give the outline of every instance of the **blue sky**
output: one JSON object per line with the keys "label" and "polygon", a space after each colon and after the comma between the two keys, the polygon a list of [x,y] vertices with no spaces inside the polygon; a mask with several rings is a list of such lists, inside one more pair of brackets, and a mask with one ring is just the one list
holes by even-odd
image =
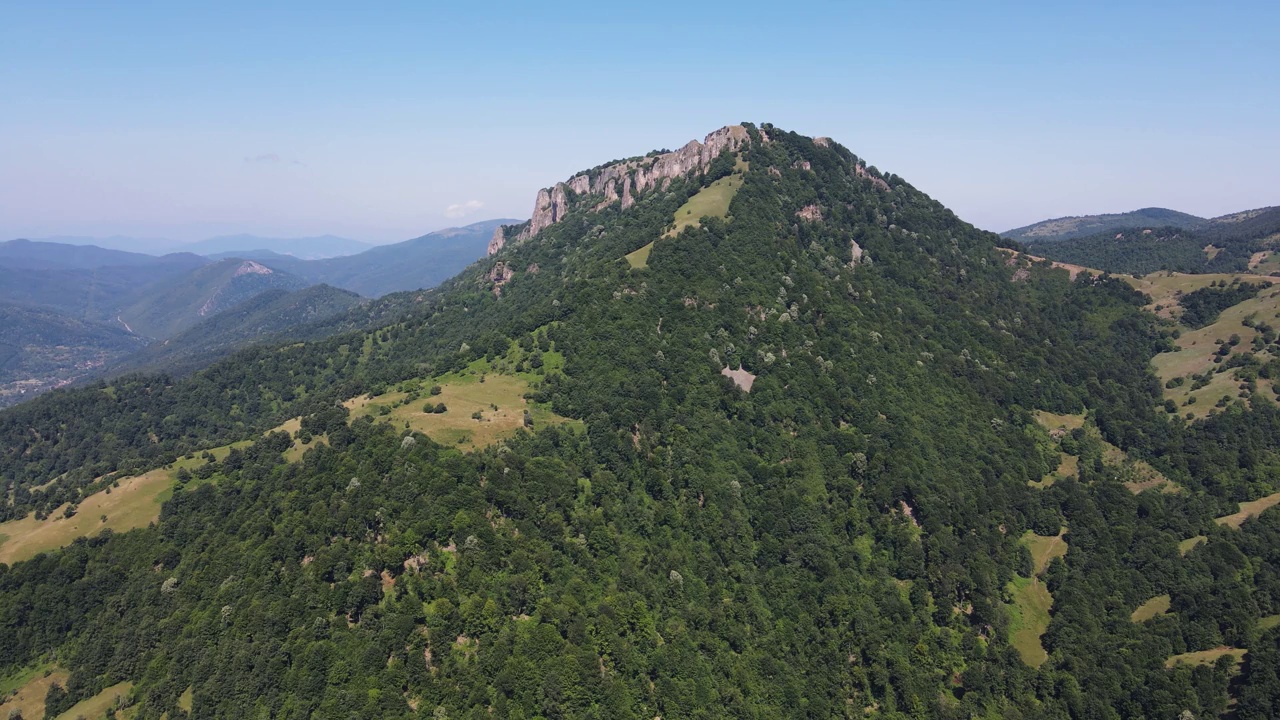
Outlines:
{"label": "blue sky", "polygon": [[373,11],[350,4],[225,2],[0,3],[0,237],[115,234],[191,239],[233,231],[275,235],[337,234],[385,242],[488,217],[528,217],[536,189],[611,159],[679,145],[723,125],[746,120],[834,138],[874,165],[902,176],[980,227],[1001,230],[1048,217],[1164,206],[1208,216],[1280,202],[1280,50],[1275,42],[1280,12],[1271,2],[1177,3],[739,2],[381,3]]}

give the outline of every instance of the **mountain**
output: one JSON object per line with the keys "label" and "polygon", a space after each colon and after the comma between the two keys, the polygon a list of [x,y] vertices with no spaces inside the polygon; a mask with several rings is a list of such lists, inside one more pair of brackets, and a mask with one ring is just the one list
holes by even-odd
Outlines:
{"label": "mountain", "polygon": [[115,360],[143,347],[146,341],[118,327],[69,318],[51,310],[0,302],[0,407],[7,406],[49,389],[67,384],[87,375]]}
{"label": "mountain", "polygon": [[[1144,274],[1162,270],[1192,273],[1244,272],[1266,263],[1280,237],[1280,206],[1239,212],[1204,221],[1193,227],[1164,226],[1111,228],[1093,234],[1049,239],[1037,236],[1022,239],[1031,251],[1052,260],[1091,267],[1111,272]],[[1264,264],[1268,272],[1275,271],[1275,263]]]}
{"label": "mountain", "polygon": [[298,290],[309,285],[306,281],[288,273],[269,268],[255,261],[230,258],[200,267],[193,271],[150,286],[119,312],[120,321],[128,331],[147,337],[163,339],[171,337],[195,325],[205,318],[211,317],[270,289]]}
{"label": "mountain", "polygon": [[1000,233],[1004,237],[1026,243],[1060,241],[1130,228],[1172,227],[1183,229],[1197,228],[1209,222],[1204,218],[1164,208],[1145,208],[1125,213],[1066,217],[1043,221]]}
{"label": "mountain", "polygon": [[370,245],[358,241],[333,235],[293,238],[275,238],[261,237],[247,234],[214,237],[177,246],[182,251],[208,256],[241,253],[262,250],[309,260],[352,255],[367,250]]}
{"label": "mountain", "polygon": [[0,243],[0,267],[20,269],[94,269],[104,267],[165,267],[184,266],[193,267],[204,262],[191,253],[176,253],[158,257],[145,254],[106,249],[90,245],[72,245],[59,243],[31,241],[19,239]]}
{"label": "mountain", "polygon": [[112,375],[143,370],[160,370],[172,374],[185,374],[204,367],[244,346],[255,343],[323,336],[328,333],[322,330],[311,333],[307,327],[357,308],[364,301],[354,293],[324,285],[318,285],[291,291],[280,288],[268,289],[235,306],[207,317],[186,330],[108,365],[106,371]]}
{"label": "mountain", "polygon": [[430,291],[394,293],[350,312],[330,338],[249,347],[184,378],[137,374],[46,395],[0,413],[0,472],[11,492],[0,514],[0,676],[45,699],[43,714],[57,717],[85,699],[106,708],[115,692],[137,717],[784,717],[1077,718],[1217,716],[1232,707],[1267,718],[1280,642],[1280,510],[1275,510],[1280,416],[1269,381],[1280,373],[1270,315],[1238,304],[1274,300],[1258,286],[1214,281],[1186,294],[1199,328],[1151,311],[1148,290],[1176,303],[1184,287],[1137,289],[1120,278],[1033,261],[832,140],[747,124],[725,127],[671,152],[656,151],[588,169],[538,191],[530,220],[494,229],[487,256]]}
{"label": "mountain", "polygon": [[495,228],[513,220],[495,219],[438,231],[404,242],[375,247],[354,255],[304,262],[292,261],[288,258],[257,256],[263,264],[296,274],[314,283],[325,283],[352,291],[367,297],[379,297],[395,292],[430,288],[453,276],[483,255]]}
{"label": "mountain", "polygon": [[169,252],[177,244],[173,240],[161,238],[147,238],[128,236],[114,235],[104,237],[82,236],[54,236],[35,238],[29,238],[33,241],[79,246],[91,245],[107,249],[154,255],[158,256]]}

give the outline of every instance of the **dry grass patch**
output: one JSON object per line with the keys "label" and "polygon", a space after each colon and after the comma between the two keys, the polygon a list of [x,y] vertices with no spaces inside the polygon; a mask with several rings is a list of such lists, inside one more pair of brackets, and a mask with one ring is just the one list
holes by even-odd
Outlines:
{"label": "dry grass patch", "polygon": [[[0,562],[11,564],[68,545],[77,538],[95,535],[105,529],[121,532],[143,527],[158,519],[161,505],[172,496],[178,469],[191,469],[205,462],[198,452],[194,458],[182,458],[167,468],[159,468],[140,475],[119,480],[118,487],[100,491],[83,499],[73,517],[65,518],[66,504],[56,509],[45,520],[37,520],[34,513],[20,519],[0,523]],[[241,442],[209,450],[217,460],[224,458],[232,447],[242,447],[250,443]]]}
{"label": "dry grass patch", "polygon": [[1079,471],[1079,457],[1065,453],[1061,453],[1061,459],[1057,468],[1043,477],[1040,481],[1028,481],[1029,486],[1040,489],[1046,489],[1053,486],[1059,480],[1078,477]]}
{"label": "dry grass patch", "polygon": [[1247,651],[1246,649],[1235,648],[1224,646],[1220,646],[1214,649],[1190,652],[1172,656],[1165,661],[1165,667],[1170,668],[1180,665],[1210,665],[1216,663],[1218,659],[1224,656],[1232,656],[1234,662],[1238,665],[1242,662]]}
{"label": "dry grass patch", "polygon": [[1059,414],[1037,409],[1034,414],[1036,420],[1047,430],[1051,432],[1057,430],[1070,431],[1084,426],[1085,418],[1084,414]]}
{"label": "dry grass patch", "polygon": [[45,709],[45,700],[49,687],[55,683],[65,686],[69,677],[68,671],[46,665],[43,665],[21,671],[0,681],[0,695],[4,700],[0,705],[0,718],[8,718],[13,709],[20,711],[23,718],[39,719],[44,717]]}
{"label": "dry grass patch", "polygon": [[1171,603],[1171,597],[1167,594],[1163,594],[1152,598],[1135,609],[1131,615],[1131,621],[1135,623],[1142,623],[1155,617],[1167,614],[1169,611]]}
{"label": "dry grass patch", "polygon": [[1246,520],[1259,514],[1280,503],[1280,493],[1273,494],[1253,501],[1239,503],[1239,512],[1215,519],[1218,524],[1238,530]]}
{"label": "dry grass patch", "polygon": [[[405,402],[410,391],[396,391],[373,397],[362,396],[345,403],[354,416],[365,415],[388,421],[398,428],[408,427],[446,445],[452,445],[468,450],[486,447],[512,435],[524,426],[524,415],[528,410],[534,429],[549,424],[562,424],[575,422],[557,415],[547,406],[527,401],[524,396],[530,389],[529,379],[521,374],[511,375],[485,373],[477,368],[421,382],[424,386],[439,385],[440,394],[432,396],[422,393],[420,399]],[[444,413],[424,412],[424,407],[442,403],[448,408]]]}
{"label": "dry grass patch", "polygon": [[1203,535],[1198,535],[1179,542],[1178,547],[1181,555],[1185,556],[1198,545],[1207,541],[1207,537]]}
{"label": "dry grass patch", "polygon": [[96,718],[111,717],[115,713],[109,713],[119,700],[123,700],[128,694],[132,688],[132,682],[123,682],[107,688],[100,693],[76,704],[62,714],[58,715],[56,720],[74,720],[78,718]]}

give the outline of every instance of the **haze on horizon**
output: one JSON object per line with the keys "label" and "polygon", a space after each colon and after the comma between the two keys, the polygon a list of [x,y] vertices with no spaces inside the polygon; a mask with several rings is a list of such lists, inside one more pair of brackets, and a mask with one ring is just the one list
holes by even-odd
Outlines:
{"label": "haze on horizon", "polygon": [[333,234],[373,242],[392,242],[489,217],[528,217],[536,190],[607,160],[677,146],[726,124],[748,120],[835,139],[881,169],[898,174],[980,227],[999,231],[1047,218],[1160,206],[1206,216],[1280,203],[1280,97],[1280,55],[1270,34],[1280,23],[1280,9],[1270,3],[1245,2],[1224,6],[1135,2],[1042,7],[986,2],[977,7],[824,3],[786,8],[749,2],[690,4],[661,2],[619,7],[574,1],[547,7],[510,3],[445,8],[406,3],[368,10],[338,5],[287,4],[269,8],[232,2],[197,6],[9,4],[0,10],[0,190],[0,238],[121,235],[190,241],[238,232],[281,237]]}

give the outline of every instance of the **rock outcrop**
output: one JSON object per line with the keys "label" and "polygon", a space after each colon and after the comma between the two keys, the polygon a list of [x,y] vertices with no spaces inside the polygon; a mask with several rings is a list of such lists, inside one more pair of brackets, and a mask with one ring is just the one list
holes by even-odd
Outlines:
{"label": "rock outcrop", "polygon": [[495,230],[493,235],[487,246],[487,255],[491,256],[498,252],[505,244],[505,233],[504,226],[498,226]]}
{"label": "rock outcrop", "polygon": [[[546,228],[562,220],[573,202],[594,194],[604,200],[593,206],[598,211],[620,200],[623,211],[633,207],[638,196],[655,187],[666,188],[673,179],[704,170],[724,151],[736,152],[749,141],[746,127],[732,124],[707,135],[702,142],[691,141],[679,150],[622,161],[587,173],[578,174],[566,181],[538,191],[531,220],[513,239],[517,241],[533,237]],[[503,228],[498,228],[488,246],[488,254],[493,255],[505,245],[507,239]]]}

